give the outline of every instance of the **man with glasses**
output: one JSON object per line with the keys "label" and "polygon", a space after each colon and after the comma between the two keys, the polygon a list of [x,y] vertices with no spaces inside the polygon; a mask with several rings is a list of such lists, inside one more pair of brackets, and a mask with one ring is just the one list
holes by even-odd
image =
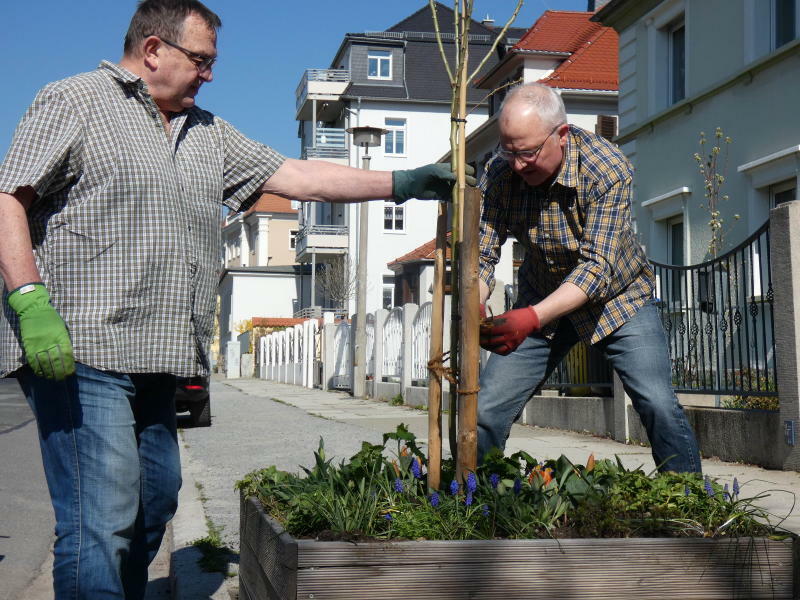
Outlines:
{"label": "man with glasses", "polygon": [[123,57],[118,64],[105,61],[95,70],[45,86],[21,121],[0,171],[0,269],[5,285],[0,333],[0,376],[17,376],[36,415],[45,470],[56,517],[54,580],[56,598],[143,598],[148,566],[159,548],[166,524],[175,513],[181,480],[174,405],[175,377],[208,374],[208,348],[212,337],[220,243],[220,207],[245,212],[263,192],[306,201],[351,202],[371,199],[448,198],[455,177],[442,165],[392,172],[367,171],[321,162],[287,159],[268,147],[245,137],[228,123],[194,104],[200,86],[212,81],[220,18],[197,0],[145,0],[139,3],[126,36]]}
{"label": "man with glasses", "polygon": [[630,208],[632,168],[617,147],[599,136],[567,123],[561,95],[543,84],[527,84],[509,92],[499,115],[500,147],[482,179],[483,202],[480,235],[480,281],[482,317],[486,317],[484,306],[494,285],[494,271],[503,244],[510,234],[524,247],[524,260],[519,270],[517,298],[513,309],[482,322],[480,337],[482,347],[492,352],[481,376],[478,403],[478,445],[481,458],[492,448],[503,450],[513,422],[532,395],[579,340],[595,346],[609,358],[647,431],[655,463],[661,471],[701,472],[701,465],[695,436],[672,389],[668,347],[653,297],[653,272],[632,228]]}

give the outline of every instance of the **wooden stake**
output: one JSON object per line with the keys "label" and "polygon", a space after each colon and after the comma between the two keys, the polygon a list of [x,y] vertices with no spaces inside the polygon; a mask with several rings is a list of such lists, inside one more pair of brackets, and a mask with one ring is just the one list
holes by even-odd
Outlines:
{"label": "wooden stake", "polygon": [[463,208],[463,238],[460,271],[462,290],[461,347],[459,373],[458,452],[457,475],[462,482],[469,472],[475,472],[477,465],[477,401],[479,385],[479,363],[480,359],[479,336],[479,293],[478,274],[479,252],[478,246],[481,194],[479,189],[471,188],[466,190]]}
{"label": "wooden stake", "polygon": [[[440,202],[438,209],[436,245],[434,253],[434,273],[431,323],[430,361],[441,362],[443,357],[443,330],[447,224],[447,209],[445,203]],[[429,369],[428,412],[428,487],[433,490],[439,490],[441,477],[442,443],[441,418],[442,380],[441,370]]]}

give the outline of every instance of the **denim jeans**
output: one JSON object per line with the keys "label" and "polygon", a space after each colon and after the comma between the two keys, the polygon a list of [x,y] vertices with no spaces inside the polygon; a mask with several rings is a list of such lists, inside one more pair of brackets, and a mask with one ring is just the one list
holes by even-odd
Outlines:
{"label": "denim jeans", "polygon": [[175,513],[181,480],[174,400],[175,377],[164,374],[124,374],[100,371],[82,364],[76,364],[76,374],[61,382],[39,378],[27,367],[20,371],[19,381],[36,416],[45,473],[56,519],[56,536],[53,573],[56,600],[124,598],[143,599],[147,578],[147,567],[157,553],[167,524]]}
{"label": "denim jeans", "polygon": [[[695,436],[673,391],[667,342],[656,307],[649,302],[621,327],[594,346],[604,353],[617,373],[648,434],[654,460],[660,471],[701,472],[701,464]],[[478,404],[478,448],[479,458],[493,446],[503,450],[513,422],[537,388],[551,373],[579,339],[568,319],[562,318],[552,341],[538,334],[527,337],[516,351],[506,356],[492,354],[481,374]]]}

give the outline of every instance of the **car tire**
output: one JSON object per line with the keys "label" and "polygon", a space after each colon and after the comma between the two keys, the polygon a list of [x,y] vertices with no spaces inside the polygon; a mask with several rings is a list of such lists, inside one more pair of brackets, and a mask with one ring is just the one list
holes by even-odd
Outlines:
{"label": "car tire", "polygon": [[191,422],[194,427],[207,427],[211,425],[210,404],[210,397],[202,405],[190,408]]}

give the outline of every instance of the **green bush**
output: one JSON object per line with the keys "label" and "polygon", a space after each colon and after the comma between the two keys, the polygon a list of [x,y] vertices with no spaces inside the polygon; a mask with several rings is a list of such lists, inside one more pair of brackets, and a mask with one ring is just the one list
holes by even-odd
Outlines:
{"label": "green bush", "polygon": [[[480,468],[463,483],[455,481],[453,461],[444,461],[442,478],[444,490],[428,490],[425,479],[425,458],[412,435],[403,424],[395,432],[384,434],[383,446],[364,442],[359,453],[335,466],[326,456],[322,439],[313,466],[300,475],[286,473],[271,467],[248,474],[236,487],[249,496],[256,496],[270,514],[294,536],[327,539],[420,539],[443,540],[517,538],[687,536],[692,537],[771,535],[776,531],[769,523],[769,515],[752,504],[756,498],[741,498],[738,481],[723,485],[696,474],[649,474],[639,469],[627,470],[620,461],[588,459],[587,465],[574,464],[566,457],[540,462],[522,451],[505,458],[499,451],[489,453]],[[397,445],[390,454],[386,447],[390,441]]]}

